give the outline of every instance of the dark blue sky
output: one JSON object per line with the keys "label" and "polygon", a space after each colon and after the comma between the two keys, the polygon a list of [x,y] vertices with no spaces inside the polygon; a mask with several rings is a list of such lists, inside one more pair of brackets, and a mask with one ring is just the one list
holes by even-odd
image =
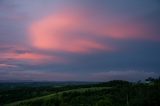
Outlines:
{"label": "dark blue sky", "polygon": [[128,80],[133,81],[142,80],[148,77],[156,77],[160,75],[160,29],[160,4],[159,0],[33,0],[1,0],[0,3],[0,80],[32,80],[39,81],[43,80],[48,81],[69,81],[73,80],[76,81],[106,81],[116,79]]}

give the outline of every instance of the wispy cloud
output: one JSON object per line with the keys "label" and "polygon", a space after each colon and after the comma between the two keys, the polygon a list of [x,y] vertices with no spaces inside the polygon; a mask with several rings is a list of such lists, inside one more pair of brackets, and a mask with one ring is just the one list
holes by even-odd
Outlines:
{"label": "wispy cloud", "polygon": [[49,55],[44,53],[38,52],[36,52],[36,50],[31,49],[24,46],[23,48],[23,46],[13,45],[3,45],[5,46],[1,46],[0,48],[2,51],[0,53],[1,56],[0,59],[4,61],[9,60],[13,62],[14,61],[19,62],[17,61],[21,62],[25,62],[29,64],[43,64],[51,62],[53,63],[64,62],[65,60],[61,57],[53,55]]}
{"label": "wispy cloud", "polygon": [[70,81],[77,78],[76,77],[74,74],[61,72],[42,72],[33,70],[19,71],[10,71],[0,70],[0,78],[1,78],[0,80],[26,80],[41,81],[68,81],[66,80]]}
{"label": "wispy cloud", "polygon": [[0,64],[0,69],[3,68],[3,69],[6,68],[16,68],[17,66],[16,65],[6,64]]}
{"label": "wispy cloud", "polygon": [[137,71],[109,71],[103,72],[89,73],[84,75],[82,74],[73,73],[63,72],[55,72],[54,70],[52,71],[47,72],[43,71],[33,70],[18,71],[14,70],[11,71],[7,70],[0,70],[0,74],[1,80],[6,80],[4,79],[12,80],[10,79],[19,80],[25,80],[42,81],[103,81],[116,80],[120,80],[137,81],[142,80],[143,82],[146,78],[151,77],[158,77],[158,73],[153,72]]}

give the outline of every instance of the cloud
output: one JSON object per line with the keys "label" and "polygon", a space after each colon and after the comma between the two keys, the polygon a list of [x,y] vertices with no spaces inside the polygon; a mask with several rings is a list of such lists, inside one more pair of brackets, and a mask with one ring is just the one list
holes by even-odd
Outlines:
{"label": "cloud", "polygon": [[17,66],[16,65],[6,64],[0,64],[0,68],[4,68],[2,69],[7,68],[16,68]]}
{"label": "cloud", "polygon": [[95,12],[94,15],[96,14],[98,16],[94,17],[89,11],[83,11],[76,9],[78,10],[62,10],[49,15],[42,18],[33,22],[29,28],[29,32],[30,36],[29,37],[31,41],[32,46],[36,47],[37,48],[56,51],[73,52],[79,52],[81,53],[90,52],[94,50],[105,51],[111,51],[115,49],[117,49],[114,44],[111,45],[107,43],[109,42],[102,43],[101,40],[96,39],[97,37],[100,39],[109,39],[107,38],[118,40],[135,39],[158,40],[156,36],[157,35],[152,35],[153,32],[151,31],[149,26],[144,23],[138,21],[132,20],[131,19],[125,20],[119,16],[117,17],[109,12],[107,11],[105,15],[102,15]]}
{"label": "cloud", "polygon": [[7,56],[11,55],[11,57],[10,58],[18,60],[27,61],[32,62],[30,61],[34,62],[39,63],[51,62],[52,61],[53,62],[60,61],[60,58],[59,58],[55,56],[50,56],[42,54],[36,53],[24,53],[20,54],[10,54]]}
{"label": "cloud", "polygon": [[[116,3],[113,1],[106,1],[100,2],[96,0],[82,1],[72,0],[74,1],[50,1],[46,2],[43,0],[33,2],[29,0],[23,1],[16,0],[12,1],[0,0],[0,13],[1,11],[0,22],[0,70],[11,71],[21,70],[26,72],[19,72],[28,75],[26,79],[29,79],[29,75],[33,75],[37,76],[38,72],[32,72],[35,74],[31,74],[32,70],[44,71],[47,73],[53,69],[58,72],[78,73],[82,75],[77,75],[78,80],[84,79],[89,80],[89,79],[96,80],[108,80],[114,78],[139,79],[144,75],[149,76],[146,71],[153,71],[157,74],[160,68],[159,56],[160,52],[159,19],[159,5],[153,1],[129,1]],[[145,72],[139,71],[134,72],[122,71],[103,72],[100,70],[130,70],[128,69],[139,70],[145,70]],[[13,73],[15,79],[18,72]],[[43,77],[42,74],[46,75],[42,71],[39,76]],[[94,74],[90,74],[87,76],[89,72]],[[139,76],[136,77],[136,72]],[[25,71],[30,70],[28,73]]]}
{"label": "cloud", "polygon": [[11,62],[15,61],[16,62],[24,62],[28,64],[38,64],[51,63],[49,62],[55,63],[64,62],[64,59],[58,56],[54,55],[49,55],[44,53],[38,52],[36,52],[36,50],[31,49],[24,46],[25,47],[21,46],[12,45],[6,45],[2,46],[2,44],[0,48],[1,52],[0,51],[1,58],[0,56],[1,61],[4,60],[2,61],[7,61],[7,60]]}
{"label": "cloud", "polygon": [[92,73],[90,77],[93,81],[95,79],[101,81],[116,80],[125,80],[134,81],[143,80],[149,77],[158,77],[158,74],[155,72],[138,71],[137,71],[132,70],[130,71],[112,71],[102,72]]}
{"label": "cloud", "polygon": [[[110,51],[112,51],[113,48],[111,46],[107,45],[105,45],[99,41],[95,40],[92,39],[94,32],[89,32],[97,29],[92,29],[92,26],[87,24],[86,24],[88,20],[85,20],[83,16],[81,17],[77,16],[73,14],[63,12],[55,15],[53,15],[47,16],[40,20],[32,23],[31,27],[30,28],[30,38],[33,45],[35,47],[43,49],[48,49],[56,51],[75,52],[80,52],[84,53],[85,52],[89,52],[93,50]],[[89,35],[90,35],[88,38],[86,37]],[[88,35],[84,34],[87,33],[88,33]]]}
{"label": "cloud", "polygon": [[29,70],[21,71],[11,70],[13,71],[0,70],[0,80],[25,80],[42,81],[103,81],[116,80],[120,80],[137,81],[142,80],[142,81],[149,77],[158,77],[158,73],[154,72],[136,71],[116,71],[100,72],[84,74],[73,73],[69,72],[56,72],[52,70],[52,73],[50,70],[49,72],[43,71]]}
{"label": "cloud", "polygon": [[26,80],[41,81],[62,81],[66,80],[64,81],[68,80],[69,81],[74,79],[77,77],[74,74],[61,72],[45,72],[30,70],[32,71],[27,70],[29,71],[8,71],[0,70],[0,80],[23,80],[21,81]]}

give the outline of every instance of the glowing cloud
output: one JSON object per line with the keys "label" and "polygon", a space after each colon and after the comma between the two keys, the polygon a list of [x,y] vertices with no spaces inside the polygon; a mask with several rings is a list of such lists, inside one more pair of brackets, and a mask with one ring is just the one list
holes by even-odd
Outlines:
{"label": "glowing cloud", "polygon": [[[0,60],[9,60],[20,61],[27,62],[31,64],[41,64],[51,62],[64,62],[64,58],[63,60],[61,57],[53,55],[49,55],[41,53],[37,53],[32,50],[32,51],[24,47],[14,46],[8,46],[4,45],[4,50],[6,47],[6,50],[1,52],[0,51],[1,58],[0,56]],[[13,67],[12,65],[4,64],[0,64],[0,67]]]}
{"label": "glowing cloud", "polygon": [[37,64],[38,62],[38,64],[52,62],[61,62],[64,60],[62,58],[54,56],[50,56],[42,54],[34,53],[24,53],[20,54],[11,52],[12,53],[2,53],[0,54],[4,57],[0,58],[6,60],[7,59],[19,61],[23,61],[28,62],[32,64],[33,62],[33,64]]}
{"label": "glowing cloud", "polygon": [[82,35],[77,32],[89,32],[90,36],[94,33],[90,33],[93,29],[91,29],[89,28],[93,26],[88,26],[84,23],[87,23],[87,20],[84,19],[84,17],[80,17],[72,14],[67,14],[63,12],[62,13],[51,15],[42,19],[38,21],[33,23],[30,28],[30,38],[32,42],[33,46],[42,49],[48,49],[57,51],[76,52],[84,53],[85,52],[89,52],[93,50],[93,49],[100,50],[112,50],[112,47],[105,45],[99,41],[96,41],[91,38],[88,38],[83,35]]}
{"label": "glowing cloud", "polygon": [[110,23],[109,20],[97,21],[99,19],[92,17],[91,17],[84,12],[80,12],[78,11],[79,14],[76,13],[76,11],[65,11],[63,12],[55,13],[54,15],[50,15],[43,18],[37,21],[33,22],[29,29],[30,36],[30,40],[31,40],[33,46],[41,49],[45,49],[57,51],[76,52],[89,52],[93,50],[93,49],[100,50],[106,50],[108,51],[113,50],[113,47],[107,44],[99,43],[101,42],[97,40],[93,40],[94,37],[97,36],[100,38],[105,38],[103,37],[121,40],[122,39],[133,39],[131,38],[138,39],[151,39],[154,37],[149,35],[148,36],[149,31],[148,28],[141,24],[130,21],[128,22],[123,19],[116,18],[116,22],[113,18]]}

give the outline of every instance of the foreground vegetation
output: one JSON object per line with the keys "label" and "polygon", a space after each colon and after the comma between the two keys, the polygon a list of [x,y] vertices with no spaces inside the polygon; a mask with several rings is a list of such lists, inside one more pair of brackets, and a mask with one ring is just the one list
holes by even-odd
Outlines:
{"label": "foreground vegetation", "polygon": [[129,83],[131,82],[117,80],[104,83],[97,84],[93,84],[74,86],[64,86],[57,89],[62,89],[60,90],[52,93],[45,96],[42,96],[16,102],[7,104],[4,106],[160,106],[160,78],[155,79],[151,78],[148,78],[145,83],[138,82],[136,83]]}

